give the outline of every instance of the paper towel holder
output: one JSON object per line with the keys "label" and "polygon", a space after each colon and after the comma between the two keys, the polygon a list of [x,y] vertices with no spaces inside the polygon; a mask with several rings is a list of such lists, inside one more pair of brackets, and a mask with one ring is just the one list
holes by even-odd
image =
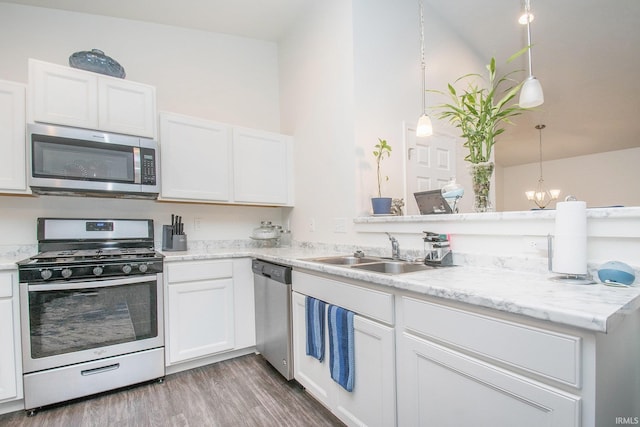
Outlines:
{"label": "paper towel holder", "polygon": [[[564,274],[562,273],[558,276],[550,277],[550,280],[555,281],[561,283],[576,285],[587,285],[596,284],[596,282],[586,274]],[[553,238],[555,237],[548,233],[547,237],[548,251],[548,271],[555,273],[553,270]]]}

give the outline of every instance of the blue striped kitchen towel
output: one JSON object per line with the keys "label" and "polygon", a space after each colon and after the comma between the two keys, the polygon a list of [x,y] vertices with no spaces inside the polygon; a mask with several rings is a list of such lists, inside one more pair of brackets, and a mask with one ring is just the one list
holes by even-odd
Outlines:
{"label": "blue striped kitchen towel", "polygon": [[332,379],[338,383],[349,392],[353,391],[355,374],[354,359],[354,324],[353,326],[354,313],[338,306],[329,305],[328,314],[328,319],[330,346],[330,370]]}
{"label": "blue striped kitchen towel", "polygon": [[306,296],[305,303],[306,329],[306,354],[315,358],[322,362],[324,358],[324,317],[326,303],[312,297]]}

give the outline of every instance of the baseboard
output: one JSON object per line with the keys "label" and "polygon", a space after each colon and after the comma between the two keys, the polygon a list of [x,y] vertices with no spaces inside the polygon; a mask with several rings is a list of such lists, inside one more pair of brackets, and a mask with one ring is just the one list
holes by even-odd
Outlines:
{"label": "baseboard", "polygon": [[243,349],[235,350],[201,358],[191,360],[168,366],[165,369],[165,373],[168,375],[192,369],[226,360],[249,354],[257,352],[254,345]]}

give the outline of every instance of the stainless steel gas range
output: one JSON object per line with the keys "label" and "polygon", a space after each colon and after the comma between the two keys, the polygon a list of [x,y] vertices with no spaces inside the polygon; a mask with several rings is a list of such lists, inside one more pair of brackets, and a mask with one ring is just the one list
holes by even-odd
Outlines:
{"label": "stainless steel gas range", "polygon": [[153,220],[125,219],[87,219],[39,218],[37,226],[39,254],[18,263],[22,337],[25,408],[31,416],[39,407],[155,379],[163,380],[165,374],[163,315],[163,256],[154,250]]}

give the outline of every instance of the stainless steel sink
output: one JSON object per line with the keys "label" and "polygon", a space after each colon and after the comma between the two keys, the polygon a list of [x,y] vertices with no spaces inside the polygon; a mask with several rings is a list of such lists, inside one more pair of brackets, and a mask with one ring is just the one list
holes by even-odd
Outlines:
{"label": "stainless steel sink", "polygon": [[386,262],[378,262],[352,266],[353,269],[365,270],[373,272],[389,274],[402,274],[433,269],[433,267],[422,264],[399,261],[390,261]]}
{"label": "stainless steel sink", "polygon": [[382,258],[370,257],[341,256],[333,256],[331,257],[323,257],[317,258],[307,259],[307,261],[323,263],[324,264],[340,265],[349,266],[360,264],[378,262],[382,261]]}
{"label": "stainless steel sink", "polygon": [[306,259],[308,261],[334,265],[349,268],[364,270],[378,273],[389,274],[401,274],[427,270],[433,269],[434,267],[419,263],[397,260],[391,260],[390,258],[374,257],[337,256],[336,256],[324,257]]}

